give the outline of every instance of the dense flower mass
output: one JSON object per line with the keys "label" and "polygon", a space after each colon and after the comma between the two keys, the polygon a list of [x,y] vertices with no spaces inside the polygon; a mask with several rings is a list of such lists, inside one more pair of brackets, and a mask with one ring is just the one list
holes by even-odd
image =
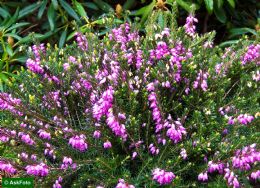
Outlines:
{"label": "dense flower mass", "polygon": [[195,16],[189,15],[186,19],[186,24],[184,26],[186,32],[189,36],[194,37],[195,37],[196,31],[196,26],[194,25],[197,21],[198,22],[197,18],[193,17]]}
{"label": "dense flower mass", "polygon": [[25,168],[28,175],[31,175],[43,177],[48,175],[49,171],[48,166],[46,164],[42,163],[35,165],[27,165]]}
{"label": "dense flower mass", "polygon": [[70,138],[69,140],[69,144],[74,148],[82,152],[86,151],[88,147],[87,143],[85,141],[85,136],[83,135],[79,135],[81,136],[76,135],[76,136]]}
{"label": "dense flower mass", "polygon": [[166,185],[171,183],[175,177],[175,176],[172,172],[168,172],[158,168],[157,168],[155,169],[154,169],[152,173],[153,175],[153,180],[154,180],[160,184],[161,185]]}
{"label": "dense flower mass", "polygon": [[[2,156],[0,162],[0,170],[12,176],[35,176],[36,183],[45,187],[59,188],[64,187],[95,187],[99,188],[108,187],[124,188],[173,186],[180,187],[200,187],[204,186],[215,187],[235,187],[259,186],[259,127],[259,42],[243,40],[237,45],[223,49],[213,44],[214,33],[208,33],[202,36],[197,33],[195,25],[198,20],[193,16],[188,17],[184,26],[179,29],[173,23],[172,17],[157,15],[155,10],[152,23],[147,23],[145,30],[138,32],[130,22],[122,24],[101,37],[90,32],[85,33],[76,32],[75,41],[62,49],[41,44],[29,48],[29,57],[26,63],[27,69],[19,72],[16,81],[5,88],[5,92],[0,92],[0,149]],[[162,25],[168,26],[162,29]]]}
{"label": "dense flower mass", "polygon": [[0,161],[0,170],[6,172],[10,174],[14,174],[18,171],[13,167],[14,166],[9,163],[3,162],[5,161]]}

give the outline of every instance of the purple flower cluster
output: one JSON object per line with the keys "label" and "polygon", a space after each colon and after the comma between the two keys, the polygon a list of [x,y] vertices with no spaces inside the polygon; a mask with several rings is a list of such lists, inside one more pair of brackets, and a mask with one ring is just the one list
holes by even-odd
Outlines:
{"label": "purple flower cluster", "polygon": [[220,163],[214,163],[213,161],[209,161],[208,164],[208,172],[211,173],[212,173],[217,171],[219,174],[223,174],[224,167],[225,167],[223,163],[219,162]]}
{"label": "purple flower cluster", "polygon": [[195,16],[190,15],[186,18],[186,22],[184,26],[186,34],[192,37],[193,38],[195,37],[196,33],[196,26],[194,24],[198,22],[197,18],[193,17]]}
{"label": "purple flower cluster", "polygon": [[182,148],[180,153],[181,157],[185,160],[187,159],[187,153],[185,149],[183,148]]}
{"label": "purple flower cluster", "polygon": [[207,81],[208,76],[209,74],[207,73],[203,73],[203,72],[204,71],[200,70],[197,76],[196,81],[194,81],[193,86],[194,89],[198,89],[200,87],[203,91],[207,91],[208,86]]}
{"label": "purple flower cluster", "polygon": [[[155,92],[152,92],[148,95],[148,99],[150,103],[150,107],[152,111],[152,117],[155,122],[156,128],[155,126],[155,131],[156,133],[160,132],[163,128],[162,117],[158,104],[158,101],[157,96]],[[148,87],[152,87],[150,84]]]}
{"label": "purple flower cluster", "polygon": [[4,171],[10,174],[14,174],[17,173],[17,170],[13,167],[14,166],[9,163],[3,162],[5,161],[0,161],[0,170],[3,171]]}
{"label": "purple flower cluster", "polygon": [[186,135],[186,130],[182,125],[180,121],[174,121],[174,122],[170,124],[169,122],[167,125],[168,129],[166,134],[172,141],[172,142],[176,144],[177,143],[181,141],[183,137],[183,135]]}
{"label": "purple flower cluster", "polygon": [[154,147],[154,144],[150,144],[149,147],[149,152],[153,155],[158,155],[159,153],[159,147],[158,149],[155,145]]}
{"label": "purple flower cluster", "polygon": [[103,143],[103,145],[104,149],[108,149],[112,147],[112,145],[110,141],[107,141]]}
{"label": "purple flower cluster", "polygon": [[40,138],[50,140],[51,138],[51,134],[50,133],[45,131],[45,130],[40,129],[38,132]]}
{"label": "purple flower cluster", "polygon": [[43,177],[47,176],[49,172],[48,166],[46,164],[42,163],[35,165],[27,165],[25,168],[28,175],[32,175],[36,176]]}
{"label": "purple flower cluster", "polygon": [[234,168],[237,168],[243,170],[250,170],[252,165],[257,162],[260,162],[260,152],[256,150],[256,144],[252,144],[252,145],[245,147],[241,150],[237,150],[234,157],[232,159],[232,164]]}
{"label": "purple flower cluster", "polygon": [[54,182],[56,183],[54,183],[52,188],[62,188],[61,184],[63,180],[62,177],[60,177]]}
{"label": "purple flower cluster", "polygon": [[43,43],[39,45],[34,45],[32,46],[32,50],[34,54],[35,58],[40,58],[41,54],[41,53],[45,53],[46,49],[45,50],[45,46]]}
{"label": "purple flower cluster", "polygon": [[16,98],[14,98],[10,95],[12,94],[3,93],[0,93],[0,110],[6,110],[16,115],[22,116],[24,114],[18,110],[17,107],[21,104],[21,100]]}
{"label": "purple flower cluster", "polygon": [[70,138],[69,141],[69,145],[70,145],[75,149],[76,149],[82,152],[86,151],[88,147],[87,143],[85,141],[86,138],[85,135],[80,134],[82,135],[79,136],[77,135]]}
{"label": "purple flower cluster", "polygon": [[198,180],[203,182],[207,182],[208,180],[208,173],[206,172],[202,173],[201,172],[198,176]]}
{"label": "purple flower cluster", "polygon": [[153,179],[154,180],[161,185],[166,185],[171,183],[175,177],[175,176],[173,172],[168,172],[164,170],[157,168],[152,171]]}
{"label": "purple flower cluster", "polygon": [[251,179],[256,180],[260,178],[260,170],[256,170],[258,171],[253,172],[250,174],[250,178],[253,178]]}
{"label": "purple flower cluster", "polygon": [[98,121],[100,120],[102,116],[107,114],[109,109],[112,107],[113,99],[113,97],[114,91],[112,87],[107,87],[109,88],[105,91],[103,93],[100,99],[94,104],[92,109],[93,111],[93,117]]}
{"label": "purple flower cluster", "polygon": [[27,58],[26,64],[27,68],[31,71],[37,74],[41,74],[41,76],[44,72],[44,70],[42,66],[41,67],[40,59],[37,58],[34,60],[30,58],[28,60]]}
{"label": "purple flower cluster", "polygon": [[256,62],[256,64],[260,64],[260,44],[255,44],[257,45],[250,45],[247,50],[247,51],[243,57],[241,58],[242,62],[242,65],[244,65],[251,62]]}
{"label": "purple flower cluster", "polygon": [[111,108],[108,110],[106,122],[107,124],[113,132],[115,135],[120,137],[125,141],[127,139],[127,135],[125,126],[124,124],[120,124],[120,123],[116,117],[114,116],[113,109]]}
{"label": "purple flower cluster", "polygon": [[229,186],[233,186],[233,188],[239,188],[240,186],[240,184],[237,178],[238,178],[237,175],[233,174],[235,173],[231,171],[230,170],[229,168],[225,168],[224,171],[225,171],[224,178],[225,179],[227,180]]}
{"label": "purple flower cluster", "polygon": [[23,132],[19,132],[18,135],[23,142],[29,145],[35,145],[35,141],[30,137],[30,135]]}
{"label": "purple flower cluster", "polygon": [[237,117],[237,121],[241,124],[246,125],[250,123],[254,120],[254,117],[250,115],[246,114],[241,114]]}
{"label": "purple flower cluster", "polygon": [[86,38],[82,33],[78,32],[76,34],[76,40],[79,48],[84,51],[87,51],[88,47],[88,43]]}
{"label": "purple flower cluster", "polygon": [[73,163],[73,160],[69,157],[64,156],[63,159],[63,163],[62,163],[60,168],[62,169],[66,169],[65,170],[69,168],[70,166],[72,169],[76,169],[77,166],[76,163]]}
{"label": "purple flower cluster", "polygon": [[116,28],[112,29],[112,34],[109,34],[109,38],[111,41],[113,40],[117,43],[121,45],[120,48],[123,52],[125,52],[127,51],[127,47],[128,43],[132,41],[136,41],[138,42],[140,37],[139,36],[137,32],[135,32],[131,33],[130,31],[131,29],[129,24],[128,23],[124,23],[126,24],[122,24],[119,28]]}
{"label": "purple flower cluster", "polygon": [[135,188],[135,186],[131,185],[130,185],[127,183],[126,183],[124,179],[119,179],[118,183],[115,188]]}

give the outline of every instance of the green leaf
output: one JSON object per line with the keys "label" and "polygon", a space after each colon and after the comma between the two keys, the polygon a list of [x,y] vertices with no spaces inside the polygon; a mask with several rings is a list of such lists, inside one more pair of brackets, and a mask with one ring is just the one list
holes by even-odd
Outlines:
{"label": "green leaf", "polygon": [[1,71],[0,76],[0,80],[3,82],[8,83],[9,82],[9,78],[3,73]]}
{"label": "green leaf", "polygon": [[32,40],[32,37],[29,35],[19,40],[15,45],[16,46],[21,44],[26,43]]}
{"label": "green leaf", "polygon": [[11,16],[9,12],[3,8],[0,7],[0,15],[4,18],[10,17]]}
{"label": "green leaf", "polygon": [[227,0],[231,7],[234,8],[235,8],[235,1],[233,0]]}
{"label": "green leaf", "polygon": [[123,4],[123,8],[126,10],[128,10],[132,8],[135,4],[136,3],[135,0],[128,0]]}
{"label": "green leaf", "polygon": [[224,42],[219,45],[219,47],[223,48],[224,47],[230,46],[234,44],[236,44],[240,41],[238,40],[230,40],[225,42]]}
{"label": "green leaf", "polygon": [[57,10],[59,6],[58,1],[56,0],[52,0],[52,4],[53,4],[55,10]]}
{"label": "green leaf", "polygon": [[185,10],[190,13],[191,13],[192,9],[192,3],[183,1],[184,0],[176,0],[177,4],[183,8]]}
{"label": "green leaf", "polygon": [[13,52],[12,48],[8,43],[6,46],[6,51],[11,58],[13,56]]}
{"label": "green leaf", "polygon": [[67,32],[67,28],[62,32],[59,42],[59,48],[62,48],[66,40]]}
{"label": "green leaf", "polygon": [[42,4],[39,9],[37,18],[40,19],[41,19],[44,12],[46,8],[47,2],[47,0],[44,0],[42,3]]}
{"label": "green leaf", "polygon": [[56,33],[61,29],[59,28],[58,28],[53,31],[46,32],[45,34],[37,34],[39,33],[34,34],[34,37],[40,41],[44,40],[48,38]]}
{"label": "green leaf", "polygon": [[11,26],[12,24],[16,22],[19,14],[19,6],[16,10],[15,14],[7,21],[8,22],[4,24],[4,27],[7,28]]}
{"label": "green leaf", "polygon": [[98,6],[93,3],[90,2],[84,3],[81,4],[91,9],[95,10],[99,10]]}
{"label": "green leaf", "polygon": [[11,60],[11,62],[18,62],[25,63],[28,58],[27,56],[20,56],[16,58]]}
{"label": "green leaf", "polygon": [[222,23],[226,23],[227,19],[226,14],[223,8],[216,8],[215,7],[214,12],[218,20]]}
{"label": "green leaf", "polygon": [[209,14],[210,12],[210,15],[213,11],[213,7],[214,3],[213,0],[204,0],[206,8]]}
{"label": "green leaf", "polygon": [[74,37],[76,32],[77,31],[73,31],[73,32],[69,34],[66,41],[68,41]]}
{"label": "green leaf", "polygon": [[102,10],[107,13],[111,11],[112,10],[114,9],[107,3],[101,0],[93,0],[94,3]]}
{"label": "green leaf", "polygon": [[4,35],[8,37],[9,36],[14,38],[18,40],[18,41],[22,39],[21,37],[16,34],[12,33],[7,33]]}
{"label": "green leaf", "polygon": [[132,13],[131,15],[137,16],[142,15],[141,21],[142,25],[146,19],[151,12],[152,12],[153,8],[154,7],[156,2],[153,0],[153,2],[146,6],[141,8],[138,10]]}
{"label": "green leaf", "polygon": [[223,0],[217,0],[217,6],[218,8],[222,8],[223,4]]}
{"label": "green leaf", "polygon": [[51,4],[48,9],[47,15],[51,30],[52,32],[54,30],[55,26],[55,10],[53,4]]}
{"label": "green leaf", "polygon": [[84,8],[81,4],[82,3],[79,3],[75,0],[74,3],[77,10],[77,11],[81,17],[86,18],[87,18],[87,14]]}
{"label": "green leaf", "polygon": [[229,38],[232,38],[236,36],[241,35],[248,33],[250,33],[254,35],[257,35],[257,33],[254,29],[248,28],[234,28],[230,30],[229,33],[230,33]]}
{"label": "green leaf", "polygon": [[19,14],[18,18],[20,19],[21,18],[27,15],[32,13],[33,12],[37,9],[39,8],[40,4],[38,3],[34,3],[34,4],[27,6],[20,11]]}
{"label": "green leaf", "polygon": [[67,2],[63,0],[59,0],[59,1],[61,5],[66,11],[66,12],[76,20],[79,21],[80,19],[77,14],[73,9]]}
{"label": "green leaf", "polygon": [[7,31],[7,32],[17,28],[25,26],[31,24],[28,22],[20,22],[22,23],[17,23],[13,25],[5,31]]}

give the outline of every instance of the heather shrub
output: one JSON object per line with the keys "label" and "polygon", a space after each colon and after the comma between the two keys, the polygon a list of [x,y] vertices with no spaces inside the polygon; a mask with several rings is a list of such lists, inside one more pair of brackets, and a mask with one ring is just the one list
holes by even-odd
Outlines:
{"label": "heather shrub", "polygon": [[26,61],[27,69],[19,73],[17,82],[12,84],[6,93],[0,93],[1,122],[0,137],[2,144],[10,147],[18,155],[16,160],[7,156],[0,159],[0,170],[18,177],[34,176],[38,187],[130,187],[208,187],[247,187],[259,185],[259,163],[260,159],[259,142],[259,80],[260,47],[259,42],[251,43],[245,38],[241,39],[238,44],[223,50],[213,45],[214,32],[199,36],[196,32],[196,18],[189,16],[184,27],[176,27],[171,19],[167,22],[157,24],[158,14],[154,13],[146,27],[145,33],[139,33],[133,25],[126,23],[114,29],[102,39],[90,32],[84,34],[78,32],[74,43],[62,49],[48,45],[37,44],[28,50],[30,58]]}

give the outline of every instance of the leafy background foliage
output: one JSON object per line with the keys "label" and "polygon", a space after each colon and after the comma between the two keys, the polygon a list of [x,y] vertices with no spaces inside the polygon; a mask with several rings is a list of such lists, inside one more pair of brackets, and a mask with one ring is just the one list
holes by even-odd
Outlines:
{"label": "leafy background foliage", "polygon": [[257,35],[257,30],[259,30],[259,22],[257,25],[257,18],[259,18],[259,10],[260,3],[255,0],[250,0],[246,1],[240,0],[198,0],[194,1],[188,0],[168,0],[164,1],[160,0],[151,0],[153,1],[143,0],[139,1],[135,0],[122,0],[118,1],[108,0],[96,0],[90,1],[74,0],[70,1],[62,0],[41,0],[37,1],[29,0],[23,0],[19,1],[1,1],[0,4],[0,57],[0,90],[3,90],[3,83],[9,82],[11,78],[19,67],[24,64],[26,58],[25,53],[26,45],[30,44],[34,41],[47,41],[52,44],[57,44],[59,48],[64,46],[65,42],[70,40],[73,36],[76,30],[87,31],[89,27],[93,27],[98,35],[103,35],[109,31],[111,27],[107,27],[108,25],[104,18],[116,16],[115,19],[108,21],[114,25],[122,23],[122,20],[132,21],[139,20],[142,29],[147,18],[154,9],[172,10],[174,8],[172,13],[178,16],[178,21],[180,25],[184,24],[187,14],[195,11],[200,23],[198,28],[201,33],[213,30],[217,31],[215,42],[219,43],[224,41],[223,46],[237,43],[237,37],[246,34]]}

